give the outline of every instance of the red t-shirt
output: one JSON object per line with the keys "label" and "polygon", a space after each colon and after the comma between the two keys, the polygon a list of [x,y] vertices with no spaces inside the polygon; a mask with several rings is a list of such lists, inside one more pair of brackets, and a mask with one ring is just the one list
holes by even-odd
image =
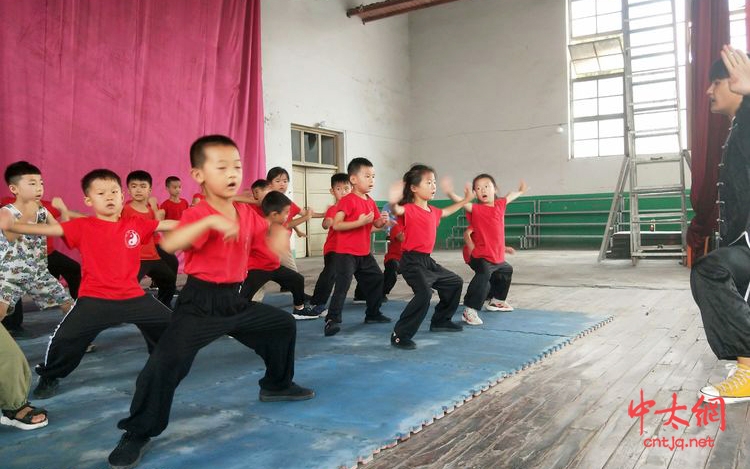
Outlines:
{"label": "red t-shirt", "polygon": [[[41,200],[42,206],[46,208],[49,213],[59,222],[61,216],[61,212],[51,205],[51,201]],[[54,242],[54,237],[47,237],[47,253],[48,255],[55,251]],[[11,204],[15,201],[15,197],[3,197],[0,201],[0,207]]]}
{"label": "red t-shirt", "polygon": [[269,222],[263,218],[259,217],[256,221],[256,227],[252,237],[250,254],[249,254],[247,270],[254,270],[273,271],[281,266],[279,256],[270,249],[267,242],[269,227]]}
{"label": "red t-shirt", "polygon": [[354,193],[350,193],[341,199],[337,204],[337,212],[344,212],[344,222],[358,221],[360,214],[374,213],[374,218],[372,223],[350,230],[338,232],[335,246],[332,252],[362,256],[370,254],[371,238],[371,231],[375,220],[380,217],[380,213],[373,199],[368,195],[363,198]]}
{"label": "red t-shirt", "polygon": [[[155,246],[154,235],[149,235],[151,236],[145,237],[141,240],[141,260],[159,260],[160,258]],[[147,220],[152,220],[157,221],[153,210],[148,206],[148,212],[141,212],[132,207],[129,202],[124,205],[121,215],[124,218],[139,218]]]}
{"label": "red t-shirt", "polygon": [[[462,250],[463,257],[466,264],[469,264],[471,256],[468,247],[465,243]],[[467,229],[473,229],[471,224],[472,220],[471,216],[471,212],[465,211],[465,215],[468,224]],[[472,233],[471,237],[472,241],[475,239],[473,233]]]}
{"label": "red t-shirt", "polygon": [[[335,251],[336,244],[338,235],[339,232],[335,231],[332,226],[329,227],[327,236],[323,249],[324,256],[329,253]],[[328,218],[332,220],[335,216],[338,210],[337,205],[335,204],[330,207],[326,211],[324,216],[324,220]]]}
{"label": "red t-shirt", "polygon": [[434,248],[436,237],[437,228],[440,222],[442,210],[433,206],[428,206],[429,210],[425,210],[412,203],[408,203],[404,205],[404,227],[405,239],[402,245],[403,251],[413,251],[430,254]]}
{"label": "red t-shirt", "polygon": [[196,193],[192,196],[192,200],[196,199],[196,198],[200,200],[198,201],[202,201],[206,200],[206,196],[201,193]]}
{"label": "red t-shirt", "polygon": [[[247,263],[251,247],[251,242],[258,218],[255,212],[247,204],[234,202],[234,206],[237,214],[236,221],[239,225],[239,233],[236,239],[225,242],[223,233],[213,230],[207,231],[192,243],[192,246],[184,250],[185,261],[184,272],[207,282],[220,283],[238,283],[243,281],[247,274]],[[179,226],[190,224],[211,215],[220,214],[204,200],[200,203],[190,208],[183,213]]]}
{"label": "red t-shirt", "polygon": [[396,225],[392,226],[390,231],[388,249],[386,253],[384,258],[384,262],[388,262],[390,260],[400,260],[403,252],[402,246],[402,242],[397,239],[399,234],[403,233],[402,219],[399,216],[399,221]]}
{"label": "red t-shirt", "polygon": [[253,211],[258,214],[261,218],[265,218],[265,214],[264,213],[261,206],[258,204],[248,204]]}
{"label": "red t-shirt", "polygon": [[471,224],[474,230],[472,237],[475,247],[470,255],[475,258],[481,258],[496,264],[504,262],[505,254],[505,246],[504,217],[507,204],[507,198],[497,198],[492,206],[474,203],[472,206]]}
{"label": "red t-shirt", "polygon": [[189,204],[187,200],[183,198],[179,198],[179,202],[174,202],[170,199],[165,200],[159,207],[161,209],[165,211],[165,219],[170,220],[180,220],[183,212],[188,208],[189,208]]}
{"label": "red t-shirt", "polygon": [[287,219],[285,223],[284,224],[285,228],[293,219],[293,218],[301,212],[301,208],[298,206],[293,202],[292,201],[290,208],[289,214]]}
{"label": "red t-shirt", "polygon": [[78,297],[88,297],[118,300],[122,300],[142,296],[144,292],[138,283],[137,276],[140,266],[141,241],[152,236],[158,225],[158,221],[139,218],[122,218],[116,222],[103,220],[93,217],[84,217],[61,223],[64,233],[64,240],[68,247],[78,249],[82,259],[82,279]]}

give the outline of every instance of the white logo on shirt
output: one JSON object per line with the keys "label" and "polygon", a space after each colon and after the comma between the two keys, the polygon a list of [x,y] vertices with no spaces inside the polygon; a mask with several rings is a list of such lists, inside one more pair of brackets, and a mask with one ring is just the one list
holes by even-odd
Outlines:
{"label": "white logo on shirt", "polygon": [[125,235],[125,239],[126,247],[130,248],[134,248],[140,245],[140,236],[136,231],[132,230],[128,230]]}

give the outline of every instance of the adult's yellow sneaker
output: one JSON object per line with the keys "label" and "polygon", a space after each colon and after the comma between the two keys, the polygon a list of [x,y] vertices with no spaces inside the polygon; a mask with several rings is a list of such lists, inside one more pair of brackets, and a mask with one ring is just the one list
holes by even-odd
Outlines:
{"label": "adult's yellow sneaker", "polygon": [[750,401],[750,367],[739,364],[735,367],[731,367],[728,377],[720,383],[703,387],[699,392],[707,399],[711,399],[719,397],[723,398],[726,404],[736,403]]}

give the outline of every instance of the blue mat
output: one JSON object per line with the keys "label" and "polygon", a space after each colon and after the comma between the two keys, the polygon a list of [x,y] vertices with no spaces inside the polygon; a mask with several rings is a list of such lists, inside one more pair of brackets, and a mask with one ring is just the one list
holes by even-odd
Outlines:
{"label": "blue mat", "polygon": [[[388,344],[392,324],[363,325],[364,306],[346,305],[341,333],[324,339],[321,320],[299,321],[295,381],[316,390],[315,400],[289,403],[259,403],[257,382],[265,371],[261,358],[231,338],[225,337],[203,349],[176,394],[168,429],[153,441],[140,466],[145,469],[172,469],[193,467],[287,469],[351,467],[414,433],[505,378],[613,319],[572,312],[517,310],[512,313],[481,313],[485,325],[465,328],[463,333],[429,333],[428,320],[415,338],[419,348],[413,352],[394,349]],[[98,352],[85,356],[80,366],[61,383],[60,394],[49,400],[34,402],[50,410],[50,424],[43,429],[25,432],[0,426],[0,466],[6,469],[106,469],[106,458],[122,433],[115,427],[117,420],[127,415],[136,377],[147,358],[145,343],[135,326],[124,326],[104,331],[96,340]],[[32,365],[42,360],[48,336],[61,316],[58,311],[28,314],[25,325],[38,337],[19,342]],[[405,303],[391,300],[381,310],[396,320]],[[289,295],[271,295],[266,301],[289,310]]]}

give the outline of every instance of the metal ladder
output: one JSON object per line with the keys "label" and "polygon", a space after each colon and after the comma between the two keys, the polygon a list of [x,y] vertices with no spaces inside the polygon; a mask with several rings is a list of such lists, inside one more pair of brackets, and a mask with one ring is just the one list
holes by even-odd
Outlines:
{"label": "metal ladder", "polygon": [[[625,132],[626,137],[625,152],[598,258],[599,262],[605,259],[618,226],[624,216],[625,198],[629,198],[629,216],[630,254],[633,266],[641,259],[662,257],[686,259],[687,219],[687,203],[685,189],[685,164],[690,165],[690,155],[682,146],[682,129],[680,116],[679,63],[676,59],[667,67],[642,65],[652,58],[678,49],[677,40],[678,26],[675,9],[675,0],[657,0],[645,1],[623,0],[622,13],[623,17]],[[680,225],[680,244],[644,243],[644,233],[648,237],[660,225]],[[638,143],[653,137],[671,137],[676,140],[674,149],[660,153],[639,152]],[[664,29],[671,26],[671,40],[663,42],[631,45],[631,37],[641,32]],[[668,183],[659,178],[655,181],[642,181],[648,177],[646,166],[669,168],[669,174],[674,175],[675,180]],[[648,202],[666,196],[678,196],[680,201],[680,210],[658,209]],[[661,85],[665,94],[657,99],[642,99],[636,89],[649,85]],[[672,115],[675,119],[665,119],[663,127],[642,129],[641,121]],[[638,11],[649,5],[664,8],[661,13],[650,16],[636,13],[631,18],[631,9]],[[672,17],[663,11],[668,4]],[[639,63],[637,70],[633,70],[633,63]],[[644,177],[639,177],[639,169]]]}

